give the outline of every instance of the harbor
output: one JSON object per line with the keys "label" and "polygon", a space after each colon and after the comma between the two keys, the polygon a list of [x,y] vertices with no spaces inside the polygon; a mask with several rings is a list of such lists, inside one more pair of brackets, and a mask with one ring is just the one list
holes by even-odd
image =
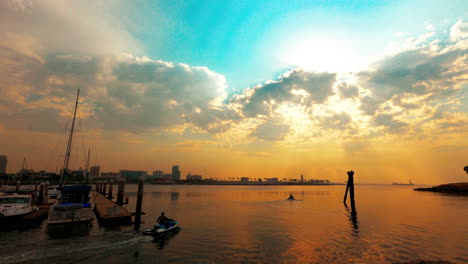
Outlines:
{"label": "harbor", "polygon": [[[345,186],[265,186],[261,189],[251,186],[144,185],[140,231],[134,231],[134,225],[100,225],[98,218],[94,219],[90,225],[50,226],[43,220],[40,225],[23,230],[0,231],[0,263],[53,263],[57,259],[69,263],[125,263],[151,263],[155,261],[162,263],[207,262],[239,263],[255,262],[260,259],[272,263],[348,263],[350,258],[355,263],[405,263],[416,259],[437,260],[447,260],[453,263],[468,263],[468,251],[464,245],[466,225],[456,219],[468,217],[465,196],[449,196],[427,192],[421,193],[412,191],[411,186],[394,187],[390,185],[354,185],[356,214],[346,210],[342,203]],[[180,221],[181,231],[155,241],[151,236],[142,236],[143,229],[153,226],[162,210],[168,217]],[[127,184],[125,193],[130,203],[122,205],[130,212],[136,212],[136,202],[138,195],[138,184]],[[287,201],[289,194],[294,194],[296,201]],[[366,196],[375,197],[380,199],[361,199]],[[430,204],[430,211],[424,205]]]}

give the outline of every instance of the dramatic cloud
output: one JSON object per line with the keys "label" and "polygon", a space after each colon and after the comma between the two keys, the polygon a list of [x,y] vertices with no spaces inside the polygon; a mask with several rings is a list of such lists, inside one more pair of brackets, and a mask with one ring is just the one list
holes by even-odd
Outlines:
{"label": "dramatic cloud", "polygon": [[[0,109],[7,114],[0,117],[2,127],[51,132],[62,129],[61,120],[69,117],[72,101],[78,87],[82,92],[81,117],[89,121],[91,126],[97,129],[138,133],[150,130],[182,133],[187,129],[202,133],[220,134],[233,139],[225,145],[252,139],[271,141],[293,140],[297,142],[327,138],[359,145],[358,139],[397,134],[420,136],[435,130],[455,131],[466,127],[467,116],[460,113],[460,90],[465,89],[468,72],[467,63],[466,23],[459,21],[451,29],[450,40],[433,40],[429,43],[427,37],[418,38],[419,44],[389,55],[373,64],[369,70],[351,74],[351,78],[342,78],[336,73],[311,72],[300,69],[290,70],[279,78],[246,89],[228,98],[226,91],[228,84],[223,76],[205,67],[199,67],[135,56],[120,52],[133,43],[130,37],[117,30],[109,31],[111,35],[96,39],[97,46],[104,47],[103,39],[118,39],[124,46],[104,52],[98,49],[66,50],[68,41],[73,42],[77,36],[63,37],[49,50],[41,35],[53,34],[48,31],[37,31],[26,27],[36,20],[41,21],[51,8],[56,8],[50,21],[60,24],[58,18],[68,20],[59,7],[52,7],[48,1],[32,4],[8,1],[2,5],[11,12],[21,12],[15,15],[6,14],[2,19],[16,28],[3,31],[0,36],[4,41],[0,47],[0,93]],[[68,31],[67,25],[76,27],[73,20],[61,24],[57,32]],[[98,35],[97,29],[107,31],[108,24],[101,22],[91,34]],[[27,22],[12,23],[19,17],[24,18]],[[48,25],[38,25],[39,29]],[[17,32],[13,36],[7,32]]]}
{"label": "dramatic cloud", "polygon": [[468,23],[464,22],[461,20],[458,21],[458,22],[451,27],[451,31],[450,34],[451,40],[455,41],[468,38]]}
{"label": "dramatic cloud", "polygon": [[259,139],[270,141],[278,141],[283,140],[286,136],[289,130],[289,125],[283,123],[277,120],[271,119],[270,120],[257,127],[252,136],[256,137]]}
{"label": "dramatic cloud", "polygon": [[270,81],[265,84],[246,89],[242,94],[235,97],[230,103],[239,106],[242,112],[245,117],[269,116],[275,111],[284,103],[290,103],[306,105],[308,106],[314,103],[323,103],[329,96],[333,94],[332,87],[336,79],[336,74],[328,73],[320,73],[306,72],[300,69],[296,69],[286,74],[277,81]]}
{"label": "dramatic cloud", "polygon": [[129,8],[125,6],[125,2],[119,1],[58,1],[48,0],[40,1],[6,0],[0,2],[0,45],[14,49],[18,52],[38,58],[43,54],[63,52],[78,52],[84,54],[110,54],[124,52],[141,53],[142,47],[129,32],[128,28],[129,22],[123,17],[114,14],[123,14],[119,11],[131,12]]}
{"label": "dramatic cloud", "polygon": [[[234,120],[236,115],[224,105],[226,83],[224,77],[204,67],[193,67],[183,64],[170,63],[129,56],[54,56],[47,56],[44,64],[10,50],[10,53],[1,53],[12,60],[9,74],[21,76],[16,82],[10,77],[0,76],[11,81],[0,86],[0,91],[4,92],[3,102],[10,115],[7,121],[12,127],[27,111],[38,114],[37,109],[54,109],[60,111],[49,111],[47,115],[43,116],[44,126],[54,126],[53,121],[70,111],[70,104],[63,104],[72,100],[77,89],[81,87],[83,104],[80,111],[98,126],[111,130],[120,130],[138,132],[148,128],[167,128],[191,122],[204,129],[209,129],[211,124],[216,123],[219,118]],[[3,62],[8,59],[2,56]],[[35,126],[30,129],[41,129]]]}

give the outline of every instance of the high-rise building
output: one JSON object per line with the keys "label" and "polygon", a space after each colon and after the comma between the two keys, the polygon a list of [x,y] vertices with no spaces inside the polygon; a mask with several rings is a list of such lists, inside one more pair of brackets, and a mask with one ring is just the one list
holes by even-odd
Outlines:
{"label": "high-rise building", "polygon": [[164,174],[164,172],[160,170],[155,170],[157,171],[153,171],[153,177],[158,178],[162,178]]}
{"label": "high-rise building", "polygon": [[119,172],[121,177],[125,178],[128,181],[137,181],[141,176],[145,177],[147,176],[147,172],[146,171],[142,171],[124,170],[120,170]]}
{"label": "high-rise building", "polygon": [[174,165],[172,168],[172,179],[175,180],[180,180],[180,172],[179,167],[178,165]]}
{"label": "high-rise building", "polygon": [[7,161],[7,156],[1,155],[0,156],[0,173],[6,173]]}
{"label": "high-rise building", "polygon": [[92,178],[96,178],[100,176],[100,166],[91,166],[90,169],[89,176]]}

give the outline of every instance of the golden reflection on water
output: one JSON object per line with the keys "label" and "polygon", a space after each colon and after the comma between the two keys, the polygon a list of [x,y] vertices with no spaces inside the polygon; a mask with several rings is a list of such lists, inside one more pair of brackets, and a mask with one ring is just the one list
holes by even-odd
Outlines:
{"label": "golden reflection on water", "polygon": [[[412,191],[411,187],[402,186],[356,185],[356,211],[346,207],[342,202],[345,186],[155,186],[147,185],[144,204],[145,220],[150,222],[158,216],[160,211],[164,211],[173,218],[180,220],[183,230],[177,237],[178,245],[170,250],[177,254],[196,252],[195,259],[201,261],[208,259],[227,263],[246,262],[279,263],[389,263],[420,258],[427,259],[446,259],[462,263],[468,263],[467,234],[468,198],[417,192]],[[292,193],[298,201],[287,201],[288,196]]]}
{"label": "golden reflection on water", "polygon": [[[458,263],[468,263],[468,197],[413,191],[411,186],[355,185],[356,212],[342,203],[346,186],[211,186],[145,185],[142,221],[141,228],[151,227],[162,210],[168,217],[178,220],[182,226],[179,233],[156,240],[134,231],[132,225],[114,228],[100,227],[96,222],[85,232],[62,231],[56,232],[45,223],[40,227],[27,230],[0,233],[0,263],[33,262],[37,264],[54,263],[58,259],[65,263],[280,263],[391,263],[421,259],[435,260],[443,259]],[[127,185],[126,191],[130,198],[129,211],[135,211],[136,185]],[[286,200],[292,192],[297,201]]]}

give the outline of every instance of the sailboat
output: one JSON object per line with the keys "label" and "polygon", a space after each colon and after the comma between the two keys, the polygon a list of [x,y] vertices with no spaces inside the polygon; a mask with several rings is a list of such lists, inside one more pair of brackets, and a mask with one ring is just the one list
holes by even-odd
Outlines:
{"label": "sailboat", "polygon": [[94,205],[91,194],[91,186],[84,183],[83,184],[65,185],[66,176],[70,174],[69,165],[70,156],[72,145],[73,135],[80,90],[78,90],[73,115],[72,124],[68,140],[66,153],[64,161],[63,169],[61,174],[60,185],[58,188],[59,192],[57,199],[50,209],[48,219],[48,225],[57,224],[88,223],[90,223],[94,218],[94,212],[93,214]]}

